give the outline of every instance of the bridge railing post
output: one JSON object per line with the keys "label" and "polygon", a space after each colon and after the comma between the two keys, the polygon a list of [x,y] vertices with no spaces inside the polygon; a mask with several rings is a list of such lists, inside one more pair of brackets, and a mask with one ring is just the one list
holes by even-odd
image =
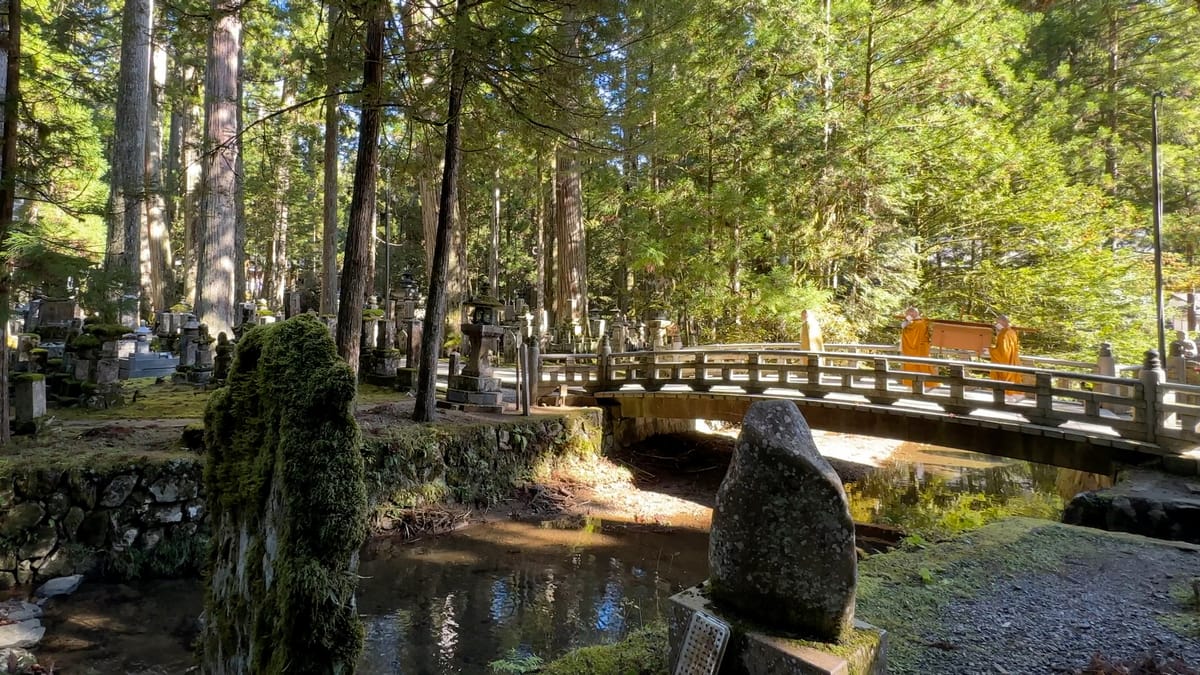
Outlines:
{"label": "bridge railing post", "polygon": [[888,361],[885,357],[873,358],[873,391],[866,396],[870,402],[876,404],[889,404],[894,402],[899,398],[889,391],[888,371]]}
{"label": "bridge railing post", "polygon": [[693,383],[691,387],[694,391],[703,392],[709,391],[711,385],[707,382],[706,373],[706,366],[708,362],[708,353],[701,352],[694,355],[694,361]]}
{"label": "bridge railing post", "polygon": [[806,397],[813,398],[824,398],[827,392],[821,390],[821,362],[817,359],[808,359],[805,365],[805,383],[801,391]]}
{"label": "bridge railing post", "polygon": [[964,415],[969,414],[971,409],[967,402],[965,393],[966,383],[966,371],[964,366],[960,364],[949,364],[948,369],[948,384],[950,391],[949,395],[950,401],[941,405],[948,413]]}
{"label": "bridge railing post", "polygon": [[[1145,432],[1145,441],[1150,442],[1157,442],[1158,431],[1162,423],[1160,419],[1158,402],[1160,386],[1166,379],[1157,350],[1146,350],[1144,357],[1143,366],[1140,373],[1140,378],[1144,403],[1144,411],[1140,420],[1144,424]],[[1135,420],[1139,419],[1135,407]]]}
{"label": "bridge railing post", "polygon": [[767,388],[766,384],[762,382],[760,364],[760,354],[755,352],[748,355],[747,363],[748,375],[748,382],[744,388],[747,393],[754,394],[762,394]]}
{"label": "bridge railing post", "polygon": [[612,351],[610,342],[607,335],[603,335],[600,340],[597,352],[597,363],[595,380],[586,384],[585,388],[592,393],[610,388],[610,372]]}
{"label": "bridge railing post", "polygon": [[1035,413],[1028,415],[1032,423],[1048,426],[1057,426],[1053,418],[1053,383],[1052,374],[1045,372],[1038,372],[1035,376]]}

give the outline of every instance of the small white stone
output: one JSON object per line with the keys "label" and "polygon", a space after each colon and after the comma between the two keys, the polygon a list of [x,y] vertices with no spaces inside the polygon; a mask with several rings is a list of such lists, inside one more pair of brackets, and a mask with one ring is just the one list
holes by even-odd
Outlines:
{"label": "small white stone", "polygon": [[45,634],[45,629],[37,619],[31,619],[27,621],[0,626],[0,648],[14,647],[21,648],[28,648],[36,646]]}
{"label": "small white stone", "polygon": [[47,598],[70,594],[77,590],[83,579],[83,574],[77,574],[69,576],[55,578],[48,581],[36,590],[35,596],[41,598]]}

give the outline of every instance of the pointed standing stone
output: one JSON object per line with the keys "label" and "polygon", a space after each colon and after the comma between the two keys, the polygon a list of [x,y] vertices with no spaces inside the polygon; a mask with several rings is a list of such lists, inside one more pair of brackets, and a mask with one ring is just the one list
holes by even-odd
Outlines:
{"label": "pointed standing stone", "polygon": [[852,626],[857,575],[854,527],[841,481],[826,460],[818,453],[808,425],[796,406],[790,401],[762,401],[751,406],[745,417],[730,467],[717,495],[710,538],[711,598],[747,618],[772,627],[828,641],[838,641]]}

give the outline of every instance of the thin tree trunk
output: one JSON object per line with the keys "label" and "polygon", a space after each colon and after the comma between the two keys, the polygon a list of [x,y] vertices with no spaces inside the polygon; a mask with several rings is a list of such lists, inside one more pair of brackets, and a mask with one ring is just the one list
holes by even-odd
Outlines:
{"label": "thin tree trunk", "polygon": [[417,155],[421,158],[421,166],[417,177],[422,227],[425,245],[424,249],[426,254],[425,258],[426,276],[432,271],[434,243],[436,239],[439,220],[438,205],[439,196],[437,186],[439,163],[430,157],[432,150],[426,141]]}
{"label": "thin tree trunk", "polygon": [[[460,121],[466,74],[464,59],[457,46],[452,49],[450,57],[450,86],[446,122],[445,149],[437,234],[435,240],[433,264],[430,277],[427,310],[423,326],[423,336],[417,390],[413,419],[419,422],[431,422],[435,417],[437,364],[442,340],[442,328],[446,312],[448,257],[451,241],[452,216],[457,198],[458,164],[460,152]],[[467,0],[456,0],[453,28],[457,31],[464,29],[467,5]]]}
{"label": "thin tree trunk", "polygon": [[[234,262],[234,291],[233,296],[236,316],[236,304],[242,301],[251,299],[247,284],[246,247],[247,238],[246,227],[244,179],[245,175],[244,162],[244,154],[240,152],[240,139],[239,150],[236,157],[234,177],[235,232],[235,250],[238,254]],[[241,75],[244,71],[244,53],[239,47],[238,51],[237,68],[238,75],[236,90],[236,127],[239,134],[244,127],[244,109],[241,103],[244,97],[244,85]]]}
{"label": "thin tree trunk", "polygon": [[537,194],[535,219],[536,234],[534,244],[536,253],[534,263],[536,269],[533,320],[533,333],[534,337],[540,337],[541,323],[543,314],[546,308],[546,275],[548,251],[545,241],[545,221],[546,203],[542,172],[542,155],[539,148],[536,157],[537,180],[536,185]]}
{"label": "thin tree trunk", "polygon": [[[289,210],[288,192],[290,188],[292,153],[291,143],[288,132],[282,129],[282,124],[276,126],[277,132],[275,141],[278,146],[277,164],[274,174],[276,178],[274,209],[275,218],[266,270],[263,294],[272,308],[283,309],[287,283],[288,263],[287,250],[289,222]],[[294,104],[294,96],[290,89],[290,83],[285,82],[281,104],[285,109]]]}
{"label": "thin tree trunk", "polygon": [[363,304],[370,282],[370,240],[373,236],[375,195],[379,166],[379,134],[381,123],[380,101],[382,96],[384,36],[386,17],[383,6],[374,2],[369,8],[364,59],[362,107],[358,147],[343,268],[336,335],[339,354],[354,372],[358,373]]}
{"label": "thin tree trunk", "polygon": [[329,12],[329,29],[327,47],[327,75],[325,109],[325,126],[323,170],[322,274],[320,305],[320,314],[333,315],[337,313],[338,284],[337,249],[338,207],[338,109],[337,84],[333,75],[334,71],[333,62],[335,51],[336,28],[339,16],[338,9],[331,5]]}
{"label": "thin tree trunk", "polygon": [[490,251],[488,263],[488,278],[493,294],[499,295],[499,262],[501,195],[500,180],[500,168],[496,167],[493,178],[492,201],[490,228]]}
{"label": "thin tree trunk", "polygon": [[146,141],[150,71],[151,29],[153,6],[151,0],[127,0],[122,15],[122,35],[116,111],[114,124],[122,132],[115,135],[112,171],[112,188],[109,215],[109,231],[106,267],[112,272],[127,276],[124,280],[129,285],[137,283],[141,276],[140,261],[142,234],[145,230],[145,201]]}
{"label": "thin tree trunk", "polygon": [[150,305],[154,310],[162,310],[172,304],[168,294],[173,284],[173,266],[168,224],[165,218],[166,204],[163,187],[162,168],[161,102],[164,94],[166,77],[167,53],[161,44],[156,44],[153,51],[146,143],[145,178],[147,198],[146,230],[148,274],[143,283],[148,282]]}
{"label": "thin tree trunk", "polygon": [[17,161],[18,104],[20,77],[21,43],[21,0],[9,0],[8,8],[3,90],[4,94],[2,131],[0,131],[0,445],[6,445],[10,442],[9,351],[8,347],[11,270],[7,242],[12,229],[15,197]]}
{"label": "thin tree trunk", "polygon": [[214,336],[224,331],[231,335],[235,317],[237,271],[243,256],[237,245],[237,170],[239,166],[240,142],[238,137],[241,21],[239,14],[241,3],[236,0],[212,0],[213,25],[209,43],[205,90],[206,105],[203,208],[198,240],[201,244],[196,284],[196,313]]}
{"label": "thin tree trunk", "polygon": [[200,156],[202,119],[201,107],[192,101],[197,83],[197,70],[193,65],[185,68],[184,81],[189,101],[182,110],[181,147],[181,163],[182,185],[179,190],[183,224],[184,261],[182,297],[193,304],[196,296],[196,279],[200,249],[200,229],[202,202],[202,188],[204,175],[203,162]]}

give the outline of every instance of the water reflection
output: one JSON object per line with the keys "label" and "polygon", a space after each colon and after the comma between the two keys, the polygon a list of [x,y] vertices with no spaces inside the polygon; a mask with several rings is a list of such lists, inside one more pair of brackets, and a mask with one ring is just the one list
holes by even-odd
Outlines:
{"label": "water reflection", "polygon": [[707,576],[707,535],[690,531],[663,533],[593,528],[589,531],[547,529],[533,524],[506,522],[474,527],[453,536],[414,545],[385,543],[368,551],[360,565],[359,608],[367,627],[367,643],[360,674],[487,673],[489,662],[512,652],[523,655],[534,654],[548,660],[574,647],[617,641],[631,630],[663,615],[669,595]]}
{"label": "water reflection", "polygon": [[1112,484],[1110,477],[942,447],[904,444],[878,468],[859,480],[846,486],[852,514],[856,521],[893,525],[927,539],[937,539],[977,527],[1006,516],[1024,516],[1060,520],[1064,503],[1080,491]]}

